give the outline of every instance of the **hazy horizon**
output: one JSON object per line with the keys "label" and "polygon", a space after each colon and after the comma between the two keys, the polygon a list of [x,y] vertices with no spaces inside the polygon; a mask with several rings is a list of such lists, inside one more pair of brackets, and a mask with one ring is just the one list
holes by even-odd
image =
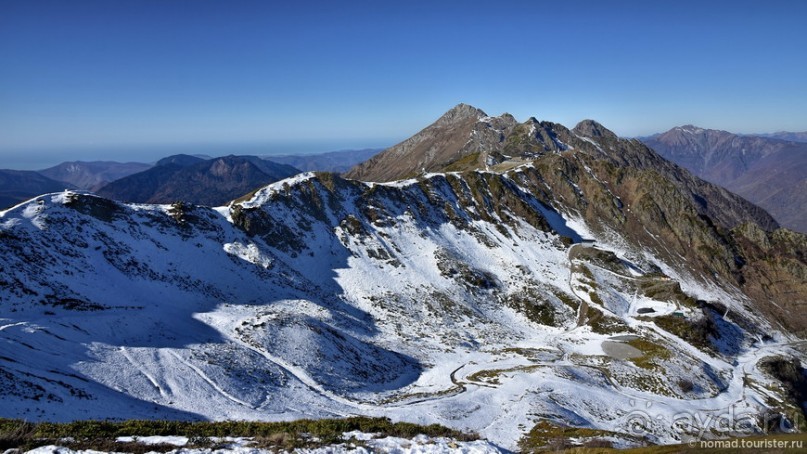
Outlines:
{"label": "hazy horizon", "polygon": [[[330,140],[286,142],[242,143],[175,143],[153,144],[121,144],[51,147],[36,147],[25,149],[0,149],[0,169],[23,170],[42,170],[65,162],[76,161],[101,161],[153,163],[165,157],[177,154],[202,155],[213,157],[232,155],[278,156],[291,155],[311,155],[342,151],[370,149],[384,149],[399,143],[409,136],[386,140],[380,139]],[[799,130],[795,131],[776,130],[747,132],[727,131],[738,135],[762,135],[787,132],[807,132]],[[630,136],[628,138],[638,138],[664,132],[685,124],[679,124],[663,130],[655,131],[646,135]],[[576,123],[563,126],[572,127]],[[519,118],[520,122],[527,118]]]}
{"label": "hazy horizon", "polygon": [[355,142],[357,146],[352,146],[353,142],[318,142],[285,144],[281,143],[246,144],[241,143],[223,144],[168,144],[122,145],[76,147],[48,148],[8,151],[3,152],[3,157],[0,169],[23,170],[42,170],[65,162],[76,161],[102,161],[146,163],[150,164],[168,156],[179,154],[200,155],[215,157],[230,155],[279,156],[292,155],[314,155],[341,151],[385,148],[391,144],[374,146],[372,142]]}
{"label": "hazy horizon", "polygon": [[[505,2],[492,9],[488,1],[405,2],[400,4],[242,1],[227,3],[198,1],[192,7],[176,2],[143,1],[135,2],[12,0],[0,3],[0,160],[2,168],[43,155],[42,150],[85,150],[105,148],[187,147],[179,144],[212,144],[238,148],[242,144],[282,144],[288,148],[323,151],[344,148],[364,148],[366,142],[388,147],[420,130],[459,102],[471,104],[494,116],[508,111],[521,121],[531,117],[571,126],[583,119],[594,119],[623,137],[645,136],[685,124],[740,133],[807,130],[807,61],[798,58],[807,39],[807,2],[773,1],[656,2],[634,1]],[[81,158],[65,151],[61,161]],[[112,160],[140,158],[108,156]]]}

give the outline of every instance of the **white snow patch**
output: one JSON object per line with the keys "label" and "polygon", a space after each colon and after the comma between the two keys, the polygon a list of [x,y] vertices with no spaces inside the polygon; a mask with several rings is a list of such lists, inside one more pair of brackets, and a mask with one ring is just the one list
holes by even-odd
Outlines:
{"label": "white snow patch", "polygon": [[186,446],[189,440],[188,437],[182,436],[144,436],[140,437],[136,436],[123,436],[117,437],[116,441],[124,443],[127,442],[135,442],[148,445],[167,444],[178,446]]}
{"label": "white snow patch", "polygon": [[247,245],[237,242],[232,243],[226,243],[223,247],[226,252],[233,255],[267,269],[271,267],[273,259],[267,256],[253,243]]}
{"label": "white snow patch", "polygon": [[315,178],[315,174],[312,172],[305,172],[270,184],[256,192],[250,200],[241,203],[239,204],[245,208],[252,208],[264,205],[270,201],[274,194],[284,191],[285,187],[289,187],[309,180]]}

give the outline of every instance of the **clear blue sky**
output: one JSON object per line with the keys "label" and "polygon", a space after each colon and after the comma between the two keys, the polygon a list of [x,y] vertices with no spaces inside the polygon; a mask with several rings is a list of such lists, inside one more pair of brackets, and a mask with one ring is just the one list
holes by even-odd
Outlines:
{"label": "clear blue sky", "polygon": [[81,1],[1,0],[0,5],[0,169],[48,150],[65,150],[64,159],[87,156],[92,148],[111,159],[135,159],[147,150],[219,151],[280,152],[387,146],[410,136],[459,102],[472,104],[493,115],[508,111],[523,121],[531,116],[572,126],[581,119],[594,118],[623,136],[644,135],[688,123],[735,132],[769,132],[777,130],[807,130],[807,1],[652,1],[355,1]]}

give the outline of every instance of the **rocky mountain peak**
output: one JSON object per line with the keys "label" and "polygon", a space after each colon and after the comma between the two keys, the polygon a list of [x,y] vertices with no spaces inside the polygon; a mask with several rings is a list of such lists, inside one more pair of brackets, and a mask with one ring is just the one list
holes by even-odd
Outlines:
{"label": "rocky mountain peak", "polygon": [[515,117],[509,113],[505,113],[496,117],[487,117],[481,120],[477,125],[477,129],[484,128],[492,128],[498,131],[508,132],[517,126],[519,123]]}
{"label": "rocky mountain peak", "polygon": [[[484,111],[466,104],[458,104],[443,115],[436,121],[405,141],[391,147],[363,163],[356,166],[345,174],[348,178],[370,181],[389,181],[410,178],[423,173],[440,170],[448,164],[474,153],[472,139],[476,131],[483,136],[495,135],[494,143],[499,141],[499,126],[483,127],[487,124],[482,120],[494,122],[502,117],[490,119]],[[470,157],[471,161],[476,162],[476,158]]]}
{"label": "rocky mountain peak", "polygon": [[617,135],[594,120],[587,119],[578,123],[573,129],[574,133],[585,137],[594,138],[602,138],[617,139]]}
{"label": "rocky mountain peak", "polygon": [[470,119],[480,119],[486,117],[487,115],[484,111],[468,104],[460,103],[445,113],[437,120],[436,124],[441,125],[447,125],[464,122]]}

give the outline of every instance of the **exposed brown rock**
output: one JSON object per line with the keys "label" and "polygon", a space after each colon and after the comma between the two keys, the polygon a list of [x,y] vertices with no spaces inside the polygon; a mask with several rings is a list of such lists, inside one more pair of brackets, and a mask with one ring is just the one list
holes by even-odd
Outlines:
{"label": "exposed brown rock", "polygon": [[[807,273],[804,257],[805,236],[778,228],[778,223],[764,210],[727,190],[698,178],[685,169],[666,160],[638,140],[621,139],[602,125],[590,120],[583,121],[572,130],[556,124],[531,119],[521,125],[509,116],[493,118],[453,114],[400,145],[390,149],[348,174],[352,178],[387,180],[418,175],[406,150],[413,151],[418,166],[428,171],[464,170],[461,179],[471,187],[484,187],[498,199],[506,200],[508,191],[514,191],[506,183],[491,191],[489,178],[482,182],[472,169],[508,169],[507,163],[532,163],[509,176],[545,204],[560,211],[580,214],[591,227],[603,233],[615,231],[636,247],[655,253],[658,257],[699,279],[720,286],[739,289],[747,295],[760,313],[794,333],[807,333],[807,318],[787,317],[788,313],[802,310],[805,304]],[[485,128],[499,131],[500,141],[472,141]],[[449,160],[446,155],[463,155],[465,160]],[[441,144],[452,144],[449,152],[440,149]],[[508,212],[516,211],[517,204],[509,204]],[[432,153],[422,153],[426,143]],[[476,112],[463,106],[462,112]]]}

